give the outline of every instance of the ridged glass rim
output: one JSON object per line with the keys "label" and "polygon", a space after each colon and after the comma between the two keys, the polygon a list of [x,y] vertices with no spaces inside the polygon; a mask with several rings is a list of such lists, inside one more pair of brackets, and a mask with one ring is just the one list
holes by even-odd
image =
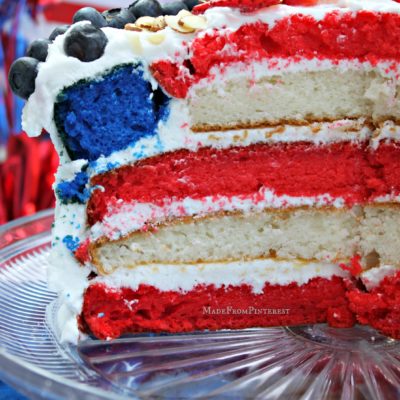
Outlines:
{"label": "ridged glass rim", "polygon": [[[6,349],[0,344],[0,379],[7,384],[14,387],[22,393],[39,398],[64,397],[67,389],[72,390],[74,398],[91,399],[110,399],[109,394],[103,390],[61,377],[44,369],[27,362],[14,355],[8,353]],[[17,219],[0,226],[0,239],[6,234],[33,222],[54,216],[54,209],[48,209],[32,215]],[[16,246],[23,247],[35,238],[40,238],[48,229],[31,236],[21,239],[15,238],[3,247],[0,244],[0,266],[11,258],[14,252]],[[113,399],[126,399],[126,397],[113,393]],[[39,388],[37,383],[41,379],[41,387]]]}

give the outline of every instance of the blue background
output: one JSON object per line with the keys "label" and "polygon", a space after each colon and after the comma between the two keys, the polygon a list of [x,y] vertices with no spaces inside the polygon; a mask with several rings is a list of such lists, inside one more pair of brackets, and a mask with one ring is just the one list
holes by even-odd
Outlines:
{"label": "blue background", "polygon": [[26,400],[26,397],[25,397],[21,395],[13,389],[2,382],[0,380],[0,400]]}

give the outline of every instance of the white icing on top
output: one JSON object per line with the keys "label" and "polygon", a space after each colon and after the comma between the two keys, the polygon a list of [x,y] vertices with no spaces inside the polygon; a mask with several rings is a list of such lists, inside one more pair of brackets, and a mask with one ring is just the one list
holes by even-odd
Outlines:
{"label": "white icing on top", "polygon": [[[73,57],[69,57],[64,53],[63,46],[67,33],[58,37],[49,47],[49,52],[46,62],[40,63],[38,75],[36,79],[36,89],[27,102],[23,114],[23,128],[30,136],[36,136],[40,134],[43,128],[50,133],[63,162],[68,160],[57,132],[53,119],[53,105],[57,96],[63,88],[67,87],[82,79],[91,78],[119,64],[139,61],[142,63],[148,79],[155,84],[148,70],[149,64],[156,60],[165,59],[172,59],[179,64],[187,55],[187,47],[195,37],[199,37],[215,29],[232,31],[244,24],[259,21],[264,22],[272,26],[277,20],[299,13],[310,16],[318,20],[322,19],[328,13],[334,11],[341,13],[363,9],[378,12],[389,12],[400,13],[400,5],[392,0],[338,0],[334,1],[321,1],[318,5],[310,7],[304,7],[281,5],[264,8],[249,14],[242,14],[239,9],[223,8],[211,8],[205,12],[208,23],[207,29],[196,34],[182,34],[174,31],[168,27],[164,30],[166,39],[159,45],[155,45],[148,41],[147,37],[154,34],[150,32],[135,32],[110,28],[102,28],[108,39],[104,55],[100,58],[91,62],[83,62]],[[302,67],[304,61],[297,63]]]}
{"label": "white icing on top", "polygon": [[291,6],[282,4],[264,8],[252,13],[241,13],[239,9],[233,9],[225,7],[212,8],[207,10],[204,15],[207,17],[208,25],[210,27],[218,29],[227,27],[234,31],[244,24],[254,23],[256,20],[267,24],[272,28],[278,21],[296,14],[300,14],[311,17],[318,21],[324,19],[327,14],[333,12],[344,13],[351,12],[355,12],[363,10],[382,13],[400,13],[400,5],[396,2],[392,0],[319,0],[318,4],[311,6]]}
{"label": "white icing on top", "polygon": [[[101,58],[91,62],[82,62],[76,58],[67,56],[63,48],[65,39],[69,32],[59,36],[55,40],[49,47],[49,51],[46,62],[40,64],[38,75],[35,82],[36,90],[29,98],[24,108],[23,115],[23,128],[30,136],[36,136],[40,134],[43,128],[49,132],[56,144],[58,151],[63,148],[57,136],[57,130],[53,118],[53,106],[58,94],[65,88],[72,85],[82,79],[91,79],[95,76],[103,73],[113,67],[120,64],[141,62],[149,80],[154,82],[148,71],[148,66],[155,58],[160,59],[168,58],[181,52],[184,48],[183,44],[184,36],[166,27],[166,37],[164,46],[156,46],[147,41],[146,37],[152,33],[145,34],[111,28],[102,28],[108,39],[104,54]],[[79,22],[83,24],[88,22]]]}

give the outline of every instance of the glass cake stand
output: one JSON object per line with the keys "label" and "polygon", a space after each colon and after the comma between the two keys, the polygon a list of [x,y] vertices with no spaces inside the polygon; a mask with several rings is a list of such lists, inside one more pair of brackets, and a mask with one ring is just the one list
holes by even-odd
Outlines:
{"label": "glass cake stand", "polygon": [[179,399],[193,398],[222,399],[340,399],[345,400],[373,399],[375,400],[400,398],[400,342],[387,338],[368,328],[333,329],[323,325],[304,326],[293,328],[275,328],[172,335],[145,335],[131,336],[110,342],[88,339],[76,346],[59,344],[53,328],[53,319],[58,306],[55,294],[46,288],[46,272],[50,242],[50,234],[53,212],[49,210],[0,227],[0,378],[31,398],[112,399],[136,398]]}

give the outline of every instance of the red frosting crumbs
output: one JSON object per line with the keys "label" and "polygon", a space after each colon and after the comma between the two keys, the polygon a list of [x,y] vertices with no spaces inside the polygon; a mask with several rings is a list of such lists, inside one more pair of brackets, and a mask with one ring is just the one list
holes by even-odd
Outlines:
{"label": "red frosting crumbs", "polygon": [[81,326],[87,325],[92,333],[100,339],[115,338],[125,333],[136,332],[187,332],[199,330],[236,329],[258,326],[257,327],[308,324],[326,322],[338,327],[349,327],[353,325],[354,321],[345,296],[346,287],[341,277],[332,277],[331,279],[315,278],[300,286],[295,283],[283,286],[266,284],[261,294],[255,294],[249,285],[233,286],[217,288],[213,285],[200,285],[185,293],[173,291],[162,292],[153,286],[142,285],[136,290],[125,288],[114,290],[102,284],[93,284],[85,291],[83,309],[80,321]]}
{"label": "red frosting crumbs", "polygon": [[347,265],[343,263],[340,263],[339,266],[344,270],[350,272],[351,275],[356,277],[357,276],[361,274],[363,270],[361,263],[360,264],[361,256],[357,254],[352,257],[350,261],[350,265]]}
{"label": "red frosting crumbs", "polygon": [[81,264],[85,264],[85,263],[90,261],[91,260],[90,257],[89,249],[90,241],[91,240],[87,239],[82,243],[81,243],[77,250],[74,252],[76,258]]}
{"label": "red frosting crumbs", "polygon": [[351,290],[347,295],[350,303],[349,306],[351,311],[356,314],[357,320],[360,324],[370,325],[385,334],[396,339],[400,339],[400,271],[396,275],[385,277],[380,284],[368,293],[366,293],[358,289]]}

